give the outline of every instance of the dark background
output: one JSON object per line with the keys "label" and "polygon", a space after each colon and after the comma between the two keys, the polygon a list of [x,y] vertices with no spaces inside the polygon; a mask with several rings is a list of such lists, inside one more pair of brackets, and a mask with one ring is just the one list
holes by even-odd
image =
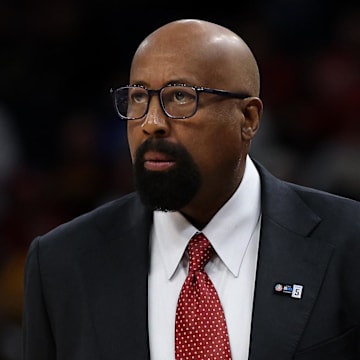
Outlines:
{"label": "dark background", "polygon": [[211,9],[207,3],[160,3],[156,8],[153,2],[128,4],[119,1],[45,0],[20,3],[0,1],[0,360],[19,360],[20,356],[23,266],[28,245],[34,237],[79,214],[133,189],[125,128],[113,111],[109,88],[126,83],[131,57],[139,42],[150,32],[166,22],[180,18],[200,18],[224,25],[239,33],[250,46],[258,60],[262,78],[262,97],[265,109],[259,135],[252,145],[251,154],[283,179],[325,190],[360,200],[360,13],[358,5],[350,5],[343,1],[286,0],[237,2],[233,4],[219,3]]}

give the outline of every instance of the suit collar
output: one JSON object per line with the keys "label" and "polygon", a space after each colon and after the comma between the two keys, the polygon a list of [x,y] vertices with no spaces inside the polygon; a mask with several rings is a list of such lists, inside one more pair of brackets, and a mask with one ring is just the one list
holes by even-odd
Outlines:
{"label": "suit collar", "polygon": [[304,202],[294,190],[294,186],[286,182],[280,180],[272,175],[261,165],[256,161],[254,161],[259,172],[261,180],[262,204],[262,212],[265,217],[290,231],[298,234],[302,236],[306,236],[321,222],[321,218]]}

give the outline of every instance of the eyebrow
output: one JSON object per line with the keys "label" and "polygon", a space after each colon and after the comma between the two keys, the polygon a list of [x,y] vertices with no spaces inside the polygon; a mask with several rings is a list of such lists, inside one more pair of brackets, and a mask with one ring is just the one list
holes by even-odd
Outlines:
{"label": "eyebrow", "polygon": [[[196,86],[191,83],[187,82],[189,81],[181,80],[179,77],[178,79],[174,79],[167,82],[160,87],[160,88],[171,85],[179,85]],[[128,86],[142,86],[146,88],[147,89],[151,89],[147,82],[143,81],[136,81],[128,84],[130,85]]]}

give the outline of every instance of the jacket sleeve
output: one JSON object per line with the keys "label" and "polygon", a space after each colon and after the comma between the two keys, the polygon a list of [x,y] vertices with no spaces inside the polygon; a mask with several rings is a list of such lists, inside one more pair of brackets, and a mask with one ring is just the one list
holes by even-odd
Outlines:
{"label": "jacket sleeve", "polygon": [[24,302],[23,319],[22,360],[51,360],[56,359],[55,345],[44,298],[39,259],[39,238],[35,238],[31,244],[26,258],[24,277]]}

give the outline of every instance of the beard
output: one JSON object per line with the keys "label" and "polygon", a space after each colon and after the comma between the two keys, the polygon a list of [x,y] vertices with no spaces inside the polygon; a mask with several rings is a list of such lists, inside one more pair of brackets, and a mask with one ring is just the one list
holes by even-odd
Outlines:
{"label": "beard", "polygon": [[[188,204],[193,198],[199,189],[201,184],[201,177],[200,172],[192,157],[189,153],[182,145],[174,144],[162,139],[147,139],[137,150],[133,167],[135,186],[144,205],[149,206],[152,210],[169,211],[175,211],[179,210]],[[144,154],[150,150],[156,151],[171,156],[176,162],[175,166],[166,171],[149,171],[144,166]]]}

